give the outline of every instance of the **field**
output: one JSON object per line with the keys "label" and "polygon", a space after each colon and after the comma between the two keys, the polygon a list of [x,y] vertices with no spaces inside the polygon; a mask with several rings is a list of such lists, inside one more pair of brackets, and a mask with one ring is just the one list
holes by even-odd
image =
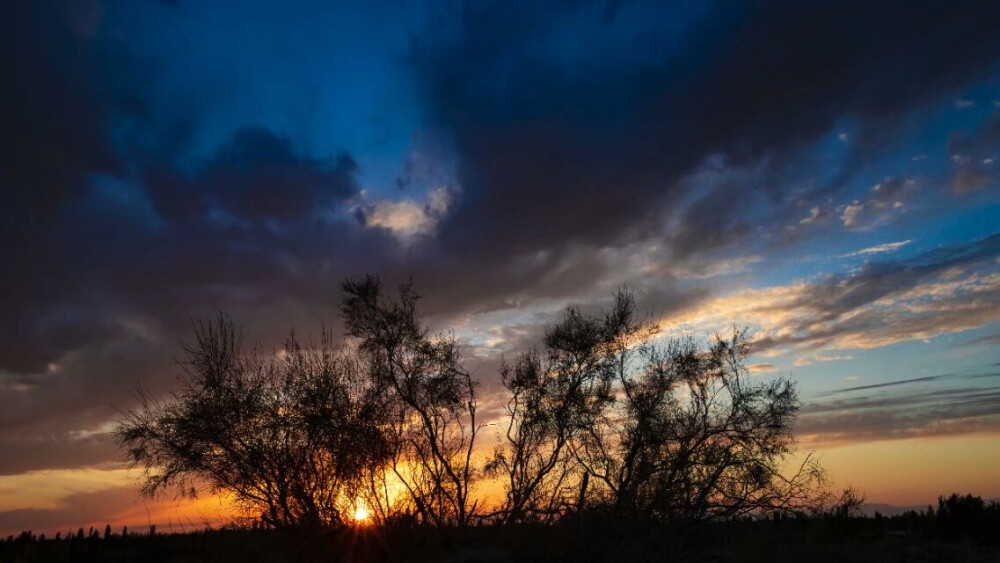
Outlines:
{"label": "field", "polygon": [[683,533],[648,524],[595,519],[568,521],[552,526],[473,526],[462,530],[415,527],[386,530],[344,528],[320,533],[255,529],[223,529],[184,534],[161,534],[99,535],[54,539],[33,538],[30,533],[0,541],[0,563],[40,562],[121,562],[144,561],[163,562],[202,561],[208,562],[417,561],[492,562],[525,561],[626,561],[763,562],[808,561],[812,563],[847,561],[858,563],[891,561],[908,562],[1000,561],[1000,544],[987,528],[980,537],[973,526],[967,531],[927,526],[931,521],[919,518],[826,518],[745,521],[706,525]]}

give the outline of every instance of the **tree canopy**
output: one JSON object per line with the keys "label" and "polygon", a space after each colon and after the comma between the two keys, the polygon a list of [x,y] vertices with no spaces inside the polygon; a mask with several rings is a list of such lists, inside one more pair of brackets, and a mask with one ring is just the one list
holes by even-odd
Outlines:
{"label": "tree canopy", "polygon": [[[632,293],[620,289],[606,311],[594,313],[571,307],[547,329],[540,345],[501,361],[500,374],[504,411],[500,419],[485,421],[479,413],[480,388],[464,364],[460,343],[451,335],[430,335],[417,314],[418,296],[409,282],[390,295],[375,276],[343,282],[341,309],[347,340],[338,346],[329,330],[303,345],[293,332],[279,352],[244,346],[242,333],[226,315],[194,325],[194,341],[184,345],[178,387],[163,399],[139,390],[139,407],[125,414],[116,431],[130,463],[143,470],[141,492],[152,496],[173,487],[190,496],[202,490],[230,495],[255,520],[272,527],[325,527],[343,524],[360,502],[378,525],[405,519],[437,526],[466,525],[479,519],[502,523],[549,522],[583,512],[681,525],[777,511],[798,512],[814,509],[827,499],[822,469],[810,458],[788,471],[795,444],[791,432],[799,404],[792,380],[748,378],[746,362],[751,349],[747,332],[740,329],[702,344],[692,338],[666,339],[651,318],[638,318]],[[501,484],[502,498],[478,498],[477,485],[489,481]],[[483,431],[487,423],[498,429],[492,444]]]}

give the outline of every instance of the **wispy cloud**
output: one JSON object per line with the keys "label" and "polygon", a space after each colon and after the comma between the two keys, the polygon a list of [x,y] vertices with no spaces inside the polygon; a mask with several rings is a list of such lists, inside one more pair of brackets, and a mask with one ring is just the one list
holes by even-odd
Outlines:
{"label": "wispy cloud", "polygon": [[890,177],[872,187],[868,199],[864,200],[856,200],[839,208],[841,222],[847,230],[860,232],[872,230],[890,223],[906,211],[906,201],[911,197],[915,190],[916,182],[912,178],[900,177]]}
{"label": "wispy cloud", "polygon": [[756,363],[748,365],[747,368],[751,373],[769,373],[774,371],[776,367],[773,363],[763,362],[761,363]]}
{"label": "wispy cloud", "polygon": [[912,243],[912,239],[902,241],[882,244],[866,248],[847,254],[840,256],[843,257],[850,257],[863,256],[893,252]]}
{"label": "wispy cloud", "polygon": [[818,395],[821,396],[828,396],[838,394],[849,393],[864,390],[878,389],[882,388],[919,383],[925,383],[947,379],[956,377],[955,374],[944,374],[942,375],[936,375],[920,377],[868,385],[850,387],[832,391]]}
{"label": "wispy cloud", "polygon": [[797,358],[794,363],[795,366],[805,366],[819,363],[852,360],[856,357],[852,355],[811,354],[803,355]]}
{"label": "wispy cloud", "polygon": [[939,335],[970,330],[1000,320],[1000,276],[995,259],[1000,253],[1000,234],[992,236],[968,244],[935,249],[904,260],[868,262],[855,273],[830,275],[820,280],[743,291],[709,300],[699,306],[661,319],[665,328],[679,324],[716,329],[735,323],[758,327],[757,347],[766,355],[798,351],[872,349],[905,341],[928,339]]}
{"label": "wispy cloud", "polygon": [[[963,386],[929,390],[914,390],[844,399],[807,401],[801,409],[796,431],[802,441],[815,445],[830,445],[863,441],[900,439],[980,433],[1000,433],[1000,387]],[[840,390],[845,393],[891,388],[905,389],[910,385],[925,385],[944,380],[959,380],[961,376],[944,375],[924,377]],[[989,374],[990,377],[1000,377],[1000,374]]]}

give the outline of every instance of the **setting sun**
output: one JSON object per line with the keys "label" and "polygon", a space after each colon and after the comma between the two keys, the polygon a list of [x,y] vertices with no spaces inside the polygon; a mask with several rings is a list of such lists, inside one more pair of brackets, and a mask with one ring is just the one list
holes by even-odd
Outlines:
{"label": "setting sun", "polygon": [[364,504],[358,504],[355,508],[353,515],[353,518],[356,523],[364,523],[368,521],[370,517],[369,512],[367,508]]}

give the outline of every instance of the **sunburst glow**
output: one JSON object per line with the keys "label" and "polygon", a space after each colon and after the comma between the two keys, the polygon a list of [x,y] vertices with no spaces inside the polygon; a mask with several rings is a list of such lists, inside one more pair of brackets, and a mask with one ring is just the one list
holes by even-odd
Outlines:
{"label": "sunburst glow", "polygon": [[370,514],[367,508],[364,504],[358,504],[355,508],[353,515],[353,518],[356,523],[363,523],[367,522],[370,518]]}

